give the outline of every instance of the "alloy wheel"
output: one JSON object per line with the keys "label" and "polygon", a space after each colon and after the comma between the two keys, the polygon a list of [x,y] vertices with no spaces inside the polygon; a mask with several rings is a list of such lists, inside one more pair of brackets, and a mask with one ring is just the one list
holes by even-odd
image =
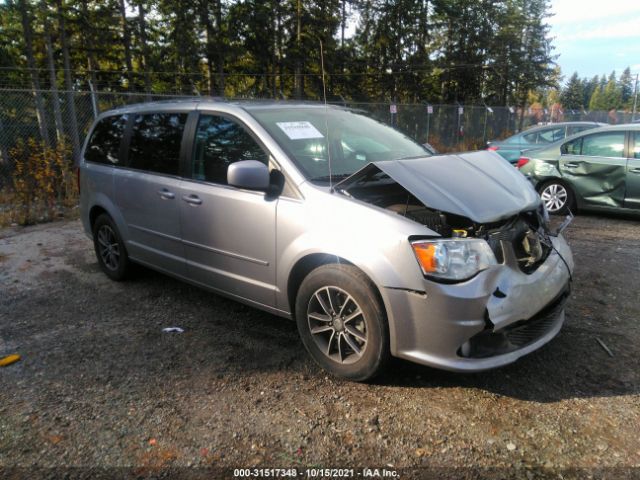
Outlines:
{"label": "alloy wheel", "polygon": [[562,185],[558,183],[552,183],[544,188],[541,193],[541,198],[549,212],[554,213],[563,209],[567,203],[568,199],[568,193],[566,188]]}
{"label": "alloy wheel", "polygon": [[328,286],[317,290],[310,298],[307,310],[308,327],[312,338],[317,347],[330,359],[341,364],[350,364],[356,362],[362,357],[367,346],[367,322],[362,309],[350,294],[338,287]]}
{"label": "alloy wheel", "polygon": [[111,227],[107,224],[100,226],[97,233],[98,247],[100,257],[105,267],[112,271],[116,271],[118,269],[120,262],[120,247],[115,233]]}

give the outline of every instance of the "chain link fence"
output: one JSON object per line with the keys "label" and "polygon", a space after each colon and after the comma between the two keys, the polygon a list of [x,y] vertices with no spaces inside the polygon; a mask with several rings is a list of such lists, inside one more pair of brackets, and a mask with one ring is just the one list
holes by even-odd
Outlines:
{"label": "chain link fence", "polygon": [[[36,222],[71,214],[77,202],[73,166],[79,155],[81,146],[94,118],[101,112],[128,104],[185,97],[174,95],[158,95],[139,93],[40,91],[36,93],[25,89],[0,89],[0,225]],[[536,108],[491,107],[486,106],[373,103],[352,103],[344,101],[339,104],[362,112],[394,127],[421,143],[428,142],[440,152],[475,150],[484,148],[487,141],[506,137],[536,124],[586,120],[614,123],[625,123],[631,121],[631,114],[623,112],[592,112]]]}

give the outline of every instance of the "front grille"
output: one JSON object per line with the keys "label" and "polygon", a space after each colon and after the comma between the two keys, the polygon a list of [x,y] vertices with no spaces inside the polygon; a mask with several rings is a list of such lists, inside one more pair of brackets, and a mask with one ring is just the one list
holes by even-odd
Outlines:
{"label": "front grille", "polygon": [[510,329],[505,329],[504,333],[512,345],[519,347],[525,346],[530,343],[543,336],[551,330],[555,317],[550,315],[536,320],[530,321],[516,328]]}
{"label": "front grille", "polygon": [[541,311],[530,319],[516,322],[499,331],[485,330],[477,334],[467,341],[458,351],[458,355],[467,358],[485,358],[508,353],[527,346],[550,332],[558,315],[563,308],[569,295],[569,285],[565,290]]}

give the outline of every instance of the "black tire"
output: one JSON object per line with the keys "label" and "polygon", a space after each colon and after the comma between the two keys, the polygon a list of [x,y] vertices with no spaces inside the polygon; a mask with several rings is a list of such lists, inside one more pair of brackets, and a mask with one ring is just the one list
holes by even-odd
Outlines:
{"label": "black tire", "polygon": [[549,213],[553,215],[566,215],[570,210],[575,212],[575,195],[570,186],[564,182],[557,179],[552,179],[541,184],[538,190],[542,200],[545,204]]}
{"label": "black tire", "polygon": [[115,224],[109,215],[103,213],[97,217],[92,228],[94,244],[94,248],[98,262],[103,272],[111,279],[115,281],[122,281],[129,275],[131,268],[131,263],[128,257],[125,245],[119,232]]}
{"label": "black tire", "polygon": [[[373,378],[383,369],[389,358],[389,335],[385,310],[373,284],[365,274],[353,266],[347,265],[329,264],[318,267],[307,275],[301,285],[296,298],[295,313],[299,333],[305,347],[313,359],[325,370],[335,375],[354,381],[365,381]],[[336,303],[333,313],[341,315],[331,316],[327,310],[332,310]],[[333,297],[327,303],[329,291]],[[310,332],[312,328],[317,331],[314,335]],[[320,299],[324,299],[325,309]]]}

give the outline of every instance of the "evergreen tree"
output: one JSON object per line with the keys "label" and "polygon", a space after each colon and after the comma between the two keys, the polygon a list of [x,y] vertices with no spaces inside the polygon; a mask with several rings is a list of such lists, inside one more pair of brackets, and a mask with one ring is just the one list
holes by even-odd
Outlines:
{"label": "evergreen tree", "polygon": [[600,82],[599,76],[596,75],[589,80],[583,79],[584,90],[583,103],[583,108],[589,108],[590,100],[593,94],[598,87]]}
{"label": "evergreen tree", "polygon": [[620,88],[616,80],[614,71],[610,77],[604,89],[603,94],[603,102],[605,110],[617,109],[621,108],[622,104],[622,93]]}
{"label": "evergreen tree", "polygon": [[604,101],[604,97],[603,90],[599,87],[595,88],[589,102],[589,110],[594,111],[600,111],[606,109],[606,105]]}
{"label": "evergreen tree", "polygon": [[570,109],[578,110],[582,108],[584,104],[585,87],[577,72],[575,72],[570,78],[566,85],[562,90],[560,97],[560,101],[565,108]]}
{"label": "evergreen tree", "polygon": [[630,67],[627,67],[623,72],[621,76],[619,81],[619,85],[621,93],[621,101],[623,106],[628,108],[632,102],[632,98],[634,89],[634,83],[635,79],[631,75]]}
{"label": "evergreen tree", "polygon": [[[55,0],[47,3],[33,0],[8,0],[0,3],[0,64],[18,68],[1,72],[4,83],[30,89],[35,81],[45,86],[53,82],[62,90],[89,90],[89,84],[101,91],[143,91],[151,93],[200,93],[319,98],[321,93],[319,44],[322,40],[329,94],[365,101],[380,100],[481,103],[523,105],[530,90],[555,84],[552,50],[546,22],[549,9],[548,0],[109,0]],[[346,36],[348,18],[358,19],[356,33],[351,39]],[[74,108],[67,94],[67,112]],[[44,72],[35,80],[29,72]],[[32,45],[32,55],[24,48],[28,42]],[[28,19],[25,30],[22,19]]]}

